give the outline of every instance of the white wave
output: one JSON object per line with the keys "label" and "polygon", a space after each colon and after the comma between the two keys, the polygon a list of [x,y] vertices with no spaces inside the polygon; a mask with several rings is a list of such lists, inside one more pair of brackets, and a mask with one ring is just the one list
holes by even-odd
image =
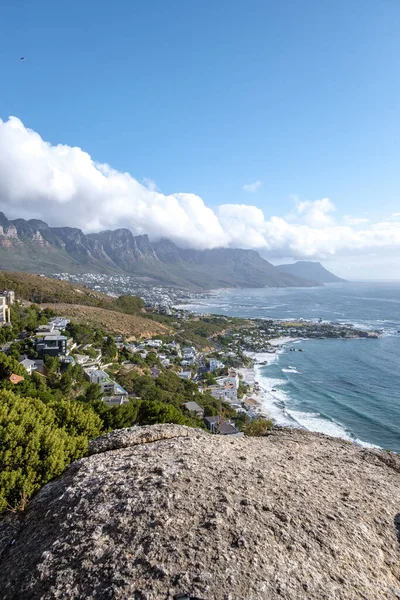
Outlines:
{"label": "white wave", "polygon": [[334,437],[336,437],[350,441],[360,446],[367,448],[379,448],[379,446],[373,444],[356,438],[340,423],[325,418],[319,413],[312,413],[296,411],[288,408],[287,412],[301,427],[308,430],[308,431],[322,433]]}
{"label": "white wave", "polygon": [[[261,412],[273,420],[278,425],[296,427],[296,423],[286,413],[285,407],[289,397],[287,393],[282,387],[286,386],[287,380],[275,378],[265,376],[263,366],[255,364],[255,381],[259,384],[261,391]],[[280,352],[270,356],[275,357],[271,362],[278,361]]]}
{"label": "white wave", "polygon": [[381,449],[381,447],[377,445],[367,442],[364,441],[357,438],[352,440],[355,444],[356,444],[363,447],[373,449]]}
{"label": "white wave", "polygon": [[269,365],[277,361],[279,356],[281,352],[279,351],[273,353],[265,352],[264,353],[260,352],[256,353],[257,352],[251,352],[245,351],[244,354],[254,360],[256,366],[258,365],[262,366],[266,364]]}
{"label": "white wave", "polygon": [[[354,437],[343,425],[335,421],[327,419],[317,412],[303,412],[294,410],[290,408],[291,398],[284,388],[287,383],[286,379],[267,377],[262,366],[256,364],[255,369],[255,381],[260,385],[261,393],[261,412],[273,420],[277,425],[302,428],[312,432],[317,432],[347,440],[365,448],[379,448],[379,447]],[[284,351],[282,350],[278,353],[274,354],[272,362],[279,360],[279,355]]]}
{"label": "white wave", "polygon": [[354,440],[344,426],[334,421],[329,420],[321,416],[320,413],[314,413],[302,412],[291,409],[288,409],[287,412],[293,420],[297,422],[301,427],[306,429],[309,431],[323,433],[335,437],[337,437],[351,441]]}
{"label": "white wave", "polygon": [[291,367],[287,368],[282,368],[282,372],[287,373],[295,373],[299,374],[299,371],[294,367]]}

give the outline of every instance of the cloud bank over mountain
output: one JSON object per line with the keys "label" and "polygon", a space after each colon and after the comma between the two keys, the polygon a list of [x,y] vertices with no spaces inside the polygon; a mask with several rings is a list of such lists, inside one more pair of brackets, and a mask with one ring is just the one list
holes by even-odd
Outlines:
{"label": "cloud bank over mountain", "polygon": [[55,226],[67,225],[79,227],[88,232],[127,227],[135,234],[148,233],[151,239],[167,237],[182,247],[209,248],[221,246],[257,249],[270,257],[319,258],[345,254],[374,253],[380,254],[400,250],[400,213],[392,215],[383,221],[374,223],[360,217],[350,215],[335,219],[335,205],[327,198],[310,201],[301,201],[295,198],[293,212],[285,216],[265,216],[260,207],[244,204],[223,204],[214,210],[208,207],[199,196],[189,193],[162,194],[151,179],[141,183],[128,173],[119,172],[108,165],[97,163],[81,148],[64,145],[53,145],[43,140],[39,134],[28,128],[16,117],[10,117],[8,121],[0,121],[0,209],[11,217],[40,218]]}

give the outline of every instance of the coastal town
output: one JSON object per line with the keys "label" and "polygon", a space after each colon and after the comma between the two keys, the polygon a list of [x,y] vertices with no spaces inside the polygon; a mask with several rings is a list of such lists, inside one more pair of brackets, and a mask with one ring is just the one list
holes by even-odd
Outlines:
{"label": "coastal town", "polygon": [[87,286],[95,290],[115,297],[123,295],[133,295],[142,298],[146,306],[155,308],[162,314],[169,316],[176,314],[176,305],[209,297],[209,292],[194,292],[186,289],[165,285],[160,285],[148,278],[123,274],[107,275],[100,273],[84,273],[80,274],[66,273],[53,273],[53,278],[72,283],[76,283]]}
{"label": "coastal town", "polygon": [[[246,320],[212,316],[220,326],[218,332],[202,338],[193,334],[193,342],[181,343],[182,331],[179,319],[199,327],[201,322],[197,316],[187,311],[178,311],[176,334],[133,340],[110,332],[91,342],[91,331],[82,334],[82,325],[74,325],[69,318],[39,308],[40,324],[34,331],[20,330],[17,337],[2,344],[0,351],[18,358],[18,363],[29,378],[34,372],[47,378],[49,361],[56,359],[56,374],[61,380],[66,370],[75,367],[79,368],[88,385],[97,388],[99,398],[108,407],[122,406],[140,398],[137,392],[125,389],[124,382],[135,376],[147,376],[155,380],[167,371],[196,389],[197,400],[183,401],[180,410],[197,419],[213,434],[241,436],[246,423],[262,418],[269,419],[262,406],[262,391],[256,381],[253,356],[258,353],[276,354],[283,346],[295,340],[334,338],[377,338],[381,333],[357,329],[353,325],[318,321]],[[17,298],[13,290],[0,292],[0,323],[7,328],[12,326],[11,312],[18,306],[21,311],[30,304]],[[218,401],[219,411],[205,409],[201,400],[210,397]],[[9,381],[16,386],[25,378],[21,373],[9,373]],[[166,314],[156,302],[150,307],[153,313]],[[288,350],[300,352],[305,350],[297,345]],[[191,337],[186,331],[184,338]],[[207,323],[206,315],[202,320]]]}

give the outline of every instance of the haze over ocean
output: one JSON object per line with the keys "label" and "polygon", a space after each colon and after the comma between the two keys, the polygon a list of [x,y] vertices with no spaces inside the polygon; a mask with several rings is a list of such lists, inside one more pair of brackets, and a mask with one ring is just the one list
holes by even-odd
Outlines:
{"label": "haze over ocean", "polygon": [[303,427],[309,430],[330,434],[400,452],[400,283],[381,283],[347,283],[330,285],[323,288],[306,288],[218,290],[210,299],[185,307],[200,313],[213,313],[234,316],[282,319],[320,319],[353,324],[359,327],[382,330],[383,336],[379,339],[328,339],[297,342],[293,347],[302,347],[305,352],[290,352],[288,345],[270,366],[258,366],[258,379],[264,391],[265,407],[277,423]]}

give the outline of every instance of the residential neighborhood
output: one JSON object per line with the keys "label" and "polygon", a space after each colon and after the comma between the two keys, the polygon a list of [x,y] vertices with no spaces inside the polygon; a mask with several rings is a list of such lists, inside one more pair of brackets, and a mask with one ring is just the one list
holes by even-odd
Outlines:
{"label": "residential neighborhood", "polygon": [[[131,381],[132,377],[147,377],[156,382],[168,372],[198,395],[191,401],[182,402],[180,409],[200,421],[212,434],[227,435],[240,435],[243,423],[268,415],[263,413],[261,391],[254,377],[250,353],[273,353],[277,351],[282,340],[316,337],[376,337],[380,332],[366,332],[357,330],[351,325],[299,320],[295,322],[254,319],[244,321],[212,316],[205,317],[203,322],[187,310],[182,317],[187,325],[171,334],[133,340],[98,329],[73,322],[67,317],[51,310],[47,319],[41,311],[39,323],[35,329],[19,331],[18,338],[3,343],[1,349],[4,353],[19,357],[18,362],[28,377],[35,373],[47,378],[49,364],[57,370],[53,376],[61,378],[70,368],[78,368],[93,397],[99,397],[107,407],[123,406],[141,398]],[[0,293],[0,324],[4,327],[12,327],[12,310],[25,310],[11,289]],[[10,382],[18,386],[25,377],[19,373],[10,373]],[[220,413],[215,415],[215,408],[204,410],[214,400]],[[203,324],[208,322],[212,325],[207,330]],[[291,351],[304,351],[297,346]],[[217,321],[218,327],[209,329]]]}

